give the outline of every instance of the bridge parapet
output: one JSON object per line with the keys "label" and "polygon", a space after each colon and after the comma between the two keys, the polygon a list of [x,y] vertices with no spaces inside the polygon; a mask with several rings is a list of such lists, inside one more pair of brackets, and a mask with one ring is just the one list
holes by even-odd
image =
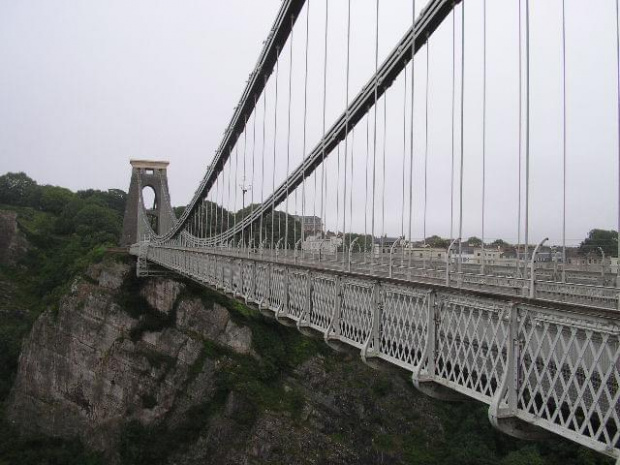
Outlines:
{"label": "bridge parapet", "polygon": [[620,458],[620,321],[617,312],[572,305],[550,305],[542,301],[487,295],[479,292],[371,276],[362,276],[337,270],[314,270],[291,263],[278,263],[249,256],[235,256],[180,247],[146,247],[146,259],[204,284],[234,295],[302,328],[317,331],[329,342],[334,341],[359,349],[364,361],[380,360],[411,372],[414,384],[427,393],[441,397],[450,392],[489,404],[489,417],[495,426],[512,435],[524,438],[538,438],[542,432],[555,433],[610,456]]}

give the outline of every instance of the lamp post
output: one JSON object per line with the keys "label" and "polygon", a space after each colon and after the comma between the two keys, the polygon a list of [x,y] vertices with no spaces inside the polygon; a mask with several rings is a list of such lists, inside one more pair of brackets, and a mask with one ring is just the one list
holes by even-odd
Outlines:
{"label": "lamp post", "polygon": [[[252,189],[252,185],[250,184],[246,184],[246,180],[245,177],[244,177],[239,185],[242,195],[242,215],[245,215],[245,197],[246,193]],[[242,234],[242,242],[244,242],[243,237],[243,231]],[[242,216],[241,220],[243,221],[244,216]]]}
{"label": "lamp post", "polygon": [[603,282],[602,284],[604,284],[605,270],[604,266],[605,258],[605,253],[602,247],[598,247],[598,249],[601,253],[602,258],[601,265],[601,275]]}

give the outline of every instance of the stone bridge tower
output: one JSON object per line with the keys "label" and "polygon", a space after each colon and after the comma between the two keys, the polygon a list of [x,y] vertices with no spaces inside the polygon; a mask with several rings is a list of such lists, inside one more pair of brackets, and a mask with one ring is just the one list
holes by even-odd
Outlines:
{"label": "stone bridge tower", "polygon": [[[168,188],[167,169],[169,162],[165,161],[131,160],[132,173],[123,222],[123,230],[121,240],[121,246],[127,246],[142,240],[145,235],[151,232],[148,227],[156,234],[163,234],[174,226],[176,218],[172,209]],[[144,188],[151,188],[154,194],[154,200],[153,205],[145,205],[142,193]]]}

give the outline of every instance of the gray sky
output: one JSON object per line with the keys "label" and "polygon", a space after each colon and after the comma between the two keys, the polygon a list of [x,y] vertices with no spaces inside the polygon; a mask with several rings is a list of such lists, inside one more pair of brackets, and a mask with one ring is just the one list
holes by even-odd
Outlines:
{"label": "gray sky", "polygon": [[[169,181],[174,205],[188,202],[215,152],[281,3],[277,0],[187,1],[138,1],[0,0],[0,172],[25,171],[39,182],[76,188],[128,188],[131,158],[169,159]],[[616,228],[618,172],[617,113],[614,0],[567,0],[567,243],[578,243],[592,227]],[[486,238],[517,239],[518,145],[518,0],[488,1]],[[561,0],[531,2],[531,84],[532,106],[530,242],[549,236],[555,243],[561,242],[562,202]],[[450,235],[452,48],[452,16],[431,39],[428,131],[427,200],[427,234]],[[481,235],[482,59],[482,0],[467,0],[465,61],[464,236]],[[379,104],[377,138],[377,197],[375,233],[400,234],[401,226],[403,155],[403,122],[406,128],[405,143],[408,148],[410,115],[403,116],[403,103],[409,106],[410,90],[403,102],[403,76],[387,95],[385,227],[382,220],[383,101]],[[274,76],[268,85],[264,187],[260,183],[262,105],[258,105],[256,148],[250,122],[246,155],[246,177],[255,200],[271,192],[271,173],[275,171],[276,185],[286,177],[289,48],[285,47],[280,64],[277,149],[278,162],[273,170]],[[324,0],[311,0],[310,22],[307,151],[314,147],[322,133]],[[327,128],[345,107],[346,0],[330,0]],[[353,0],[350,97],[355,96],[374,71],[374,0]],[[413,238],[423,236],[426,64],[426,49],[416,56],[415,80]],[[306,9],[295,28],[290,148],[290,170],[300,162],[303,150],[303,67]],[[380,62],[411,23],[411,0],[381,2],[379,42]],[[366,123],[363,119],[349,148],[353,154],[353,181],[354,231],[364,231]],[[342,228],[343,195],[336,210],[337,157],[333,155],[327,164],[330,190],[325,215],[330,229]],[[311,213],[315,193],[309,180],[306,214]],[[241,198],[231,193],[225,204],[241,208]],[[455,177],[458,181],[459,135],[457,131]],[[455,195],[454,235],[458,227],[458,199]],[[239,144],[239,167],[243,166],[244,137]],[[251,153],[255,154],[255,176],[251,175]],[[370,112],[371,154],[374,117]],[[411,83],[411,68],[407,67],[407,82]],[[338,186],[344,187],[343,168]],[[404,172],[409,172],[407,151]],[[418,1],[418,13],[425,2]]]}

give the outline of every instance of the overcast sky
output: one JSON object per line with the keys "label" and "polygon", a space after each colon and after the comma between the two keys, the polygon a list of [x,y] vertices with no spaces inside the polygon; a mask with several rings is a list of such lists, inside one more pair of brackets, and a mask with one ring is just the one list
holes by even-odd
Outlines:
{"label": "overcast sky", "polygon": [[[0,172],[24,171],[40,183],[62,185],[75,190],[89,188],[128,188],[131,158],[170,160],[169,177],[173,204],[182,205],[188,202],[211,160],[281,4],[279,0],[179,1],[0,0]],[[614,0],[567,0],[567,241],[577,244],[591,228],[617,228],[618,144],[615,8]],[[518,0],[488,1],[486,185],[485,237],[516,241],[518,194]],[[530,235],[532,243],[548,236],[556,243],[561,242],[562,214],[562,135],[561,0],[531,2],[531,196]],[[426,48],[416,56],[415,73],[413,238],[423,237],[424,205],[426,197],[426,234],[450,235],[452,68],[452,20],[451,16],[431,39],[428,119],[426,115]],[[290,154],[290,171],[300,163],[303,151],[303,97],[306,8],[295,28],[290,139],[288,132],[289,43],[280,62],[277,148],[277,162],[273,169],[275,75],[267,87],[266,141],[262,141],[262,101],[257,108],[255,144],[252,119],[247,131],[246,178],[255,201],[271,192],[272,172],[277,186],[286,176],[286,157]],[[467,0],[465,61],[464,236],[481,235],[482,161],[482,0]],[[379,105],[377,130],[376,233],[401,234],[402,173],[410,170],[407,151],[403,170],[403,143],[409,144],[410,115],[402,108],[410,105],[410,86],[405,95],[404,74],[387,94],[386,182],[382,175],[383,138],[383,101]],[[330,0],[326,126],[330,125],[346,106],[346,0]],[[325,0],[311,0],[310,20],[307,152],[314,147],[322,135],[323,57]],[[349,97],[353,98],[374,72],[375,0],[353,0]],[[348,189],[354,188],[353,230],[364,231],[366,119],[356,129],[355,144],[349,139]],[[379,37],[380,62],[411,24],[411,0],[381,1]],[[337,210],[335,186],[344,188],[344,168],[337,185],[337,156],[332,155],[327,166],[331,190],[324,213],[331,229],[342,228],[343,196]],[[459,122],[457,117],[455,182],[458,191]],[[311,179],[307,188],[307,213],[311,213],[314,196]],[[262,148],[265,146],[265,181],[259,181]],[[241,208],[241,199],[231,194],[225,204]],[[452,231],[458,234],[458,192]],[[369,119],[372,160],[374,114]],[[241,137],[239,164],[242,168],[245,137]],[[455,30],[460,44],[460,6]],[[408,66],[406,76],[409,87],[412,68]],[[457,65],[460,69],[460,48],[457,44]],[[426,2],[418,1],[418,13]],[[251,174],[253,152],[255,173]]]}

